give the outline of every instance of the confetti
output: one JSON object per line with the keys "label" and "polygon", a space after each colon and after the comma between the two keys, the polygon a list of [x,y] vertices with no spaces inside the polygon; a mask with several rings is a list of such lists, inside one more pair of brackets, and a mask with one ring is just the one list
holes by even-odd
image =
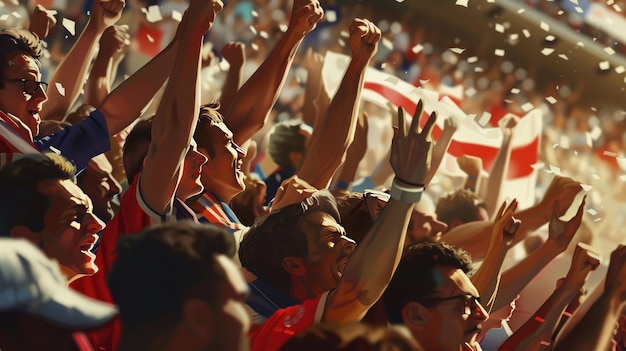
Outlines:
{"label": "confetti", "polygon": [[254,51],[258,51],[259,49],[259,48],[258,44],[254,43],[251,43],[251,47]]}
{"label": "confetti", "polygon": [[610,68],[610,63],[607,61],[603,61],[599,63],[599,68],[604,71],[609,70]]}
{"label": "confetti", "polygon": [[57,90],[61,96],[65,96],[65,89],[61,83],[56,81],[55,86]]}
{"label": "confetti", "polygon": [[54,16],[58,14],[58,11],[56,10],[46,10],[47,13],[53,16]]}
{"label": "confetti", "polygon": [[592,174],[591,177],[595,180],[600,180],[600,176],[596,174]]}
{"label": "confetti", "polygon": [[468,4],[469,0],[456,0],[455,6],[456,5],[466,7],[468,7]]}
{"label": "confetti", "polygon": [[251,13],[252,16],[256,18],[260,16],[259,15],[258,11],[254,10],[252,10]]}
{"label": "confetti", "polygon": [[396,0],[396,2],[400,3],[404,2],[404,0]]}
{"label": "confetti", "polygon": [[626,71],[626,67],[625,69],[624,66],[621,65],[615,68],[616,73],[620,74],[625,72]]}
{"label": "confetti", "polygon": [[71,19],[63,18],[62,24],[65,29],[73,36],[75,35],[75,22],[72,20]]}
{"label": "confetti", "polygon": [[483,127],[486,127],[488,124],[491,118],[491,113],[484,111],[482,115],[477,121],[477,123]]}
{"label": "confetti", "polygon": [[617,4],[613,5],[614,10],[617,12],[622,12],[622,11],[621,7]]}
{"label": "confetti", "polygon": [[326,10],[324,14],[324,16],[327,22],[332,23],[336,22],[337,20],[337,13],[333,10]]}
{"label": "confetti", "polygon": [[576,43],[576,46],[580,47],[584,47],[584,43],[581,41],[580,41]]}
{"label": "confetti", "polygon": [[163,18],[160,12],[159,6],[157,5],[151,5],[153,6],[149,6],[146,14],[146,18],[148,22],[153,23],[163,20]]}
{"label": "confetti", "polygon": [[470,98],[476,94],[476,89],[472,87],[471,87],[467,89],[466,89],[464,94],[468,97],[470,97]]}
{"label": "confetti", "polygon": [[0,21],[4,21],[8,19],[9,15],[5,14],[4,14],[0,16]]}
{"label": "confetti", "polygon": [[517,41],[519,38],[519,34],[515,33],[514,33],[510,35],[509,38],[512,41]]}
{"label": "confetti", "polygon": [[250,25],[249,28],[252,33],[256,35],[257,33],[257,29],[253,26],[255,25]]}
{"label": "confetti", "polygon": [[175,10],[173,10],[172,13],[172,19],[178,22],[181,22],[182,20],[182,14],[179,12]]}
{"label": "confetti", "polygon": [[389,51],[393,51],[393,43],[388,39],[383,37],[381,41],[382,46],[383,46],[389,50]]}
{"label": "confetti", "polygon": [[548,41],[552,42],[553,41],[557,38],[556,37],[552,35],[549,35],[545,37],[545,40]]}
{"label": "confetti", "polygon": [[[484,70],[484,68],[482,67],[475,67],[474,71],[478,73],[485,71]],[[625,80],[626,82],[626,78],[625,76]]]}
{"label": "confetti", "polygon": [[269,34],[265,31],[263,30],[259,32],[259,36],[265,39],[268,39],[269,38]]}
{"label": "confetti", "polygon": [[614,55],[616,53],[614,49],[610,47],[606,47],[605,49],[604,47],[604,51],[609,55]]}
{"label": "confetti", "polygon": [[545,167],[545,163],[541,162],[537,163],[534,164],[530,167],[536,170],[541,169]]}
{"label": "confetti", "polygon": [[471,57],[470,56],[467,60],[468,63],[474,63],[478,61],[478,58],[475,56]]}
{"label": "confetti", "polygon": [[593,189],[593,186],[585,184],[581,184],[581,188],[586,192],[591,191],[589,190]]}
{"label": "confetti", "polygon": [[604,151],[603,154],[605,156],[613,157],[617,157],[618,155],[617,153],[609,151]]}
{"label": "confetti", "polygon": [[505,29],[503,25],[498,23],[496,23],[495,26],[495,31],[497,32],[504,33]]}
{"label": "confetti", "polygon": [[417,54],[423,50],[425,48],[420,44],[418,44],[414,46],[411,50],[414,54]]}
{"label": "confetti", "polygon": [[546,97],[545,100],[549,102],[551,104],[555,104],[557,101],[554,97],[550,96]]}
{"label": "confetti", "polygon": [[279,28],[282,33],[285,33],[288,28],[288,25],[286,24],[281,24],[280,23]]}
{"label": "confetti", "polygon": [[602,134],[602,130],[600,127],[596,126],[594,126],[591,131],[590,134],[591,138],[594,140],[598,140],[598,139]]}
{"label": "confetti", "polygon": [[584,11],[581,7],[577,6],[576,5],[575,10],[576,12],[580,14],[583,14],[584,12]]}
{"label": "confetti", "polygon": [[495,49],[494,55],[495,54],[497,56],[501,56],[501,57],[505,55],[505,50],[503,49]]}
{"label": "confetti", "polygon": [[594,220],[594,222],[598,222],[602,220],[602,218],[598,218]]}
{"label": "confetti", "polygon": [[564,135],[561,135],[559,139],[560,148],[561,147],[565,149],[569,149],[570,145],[570,141],[568,137]]}
{"label": "confetti", "polygon": [[555,174],[557,175],[561,175],[561,171],[559,167],[551,165],[550,166],[550,172]]}
{"label": "confetti", "polygon": [[450,48],[449,50],[457,54],[461,54],[466,50],[463,48]]}
{"label": "confetti", "polygon": [[546,23],[542,21],[541,20],[540,27],[540,28],[547,32],[551,31],[550,30],[550,26]]}
{"label": "confetti", "polygon": [[423,80],[421,79],[418,81],[420,81],[420,85],[425,85],[429,83],[430,81],[430,79]]}
{"label": "confetti", "polygon": [[526,38],[530,38],[531,35],[529,30],[525,29],[523,29],[522,32]]}
{"label": "confetti", "polygon": [[558,16],[559,14],[559,16],[563,14],[565,12],[563,10],[559,10],[557,13]]}
{"label": "confetti", "polygon": [[568,60],[570,59],[564,54],[559,54],[558,57],[562,59],[567,61]]}
{"label": "confetti", "polygon": [[154,38],[150,35],[148,34],[146,35],[148,40],[150,43],[154,43]]}
{"label": "confetti", "polygon": [[579,5],[578,0],[569,0],[569,2],[575,4],[575,5]]}
{"label": "confetti", "polygon": [[529,102],[526,103],[521,106],[521,107],[524,112],[528,112],[534,108],[533,104]]}
{"label": "confetti", "polygon": [[554,52],[554,49],[552,48],[545,48],[541,50],[541,52],[544,56],[548,56]]}
{"label": "confetti", "polygon": [[20,19],[18,18],[22,18],[22,15],[19,13],[15,11],[13,12],[12,13],[12,14],[14,17]]}
{"label": "confetti", "polygon": [[525,9],[524,8],[520,8],[517,12],[519,13],[517,14],[521,14],[525,12]]}
{"label": "confetti", "polygon": [[521,90],[517,88],[513,88],[509,91],[513,94],[518,94],[520,91]]}

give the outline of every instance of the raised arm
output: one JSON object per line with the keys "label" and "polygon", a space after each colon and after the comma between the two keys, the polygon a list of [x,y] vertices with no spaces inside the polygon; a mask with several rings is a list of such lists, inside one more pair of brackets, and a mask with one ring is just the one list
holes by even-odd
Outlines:
{"label": "raised arm", "polygon": [[182,31],[181,42],[174,64],[175,69],[170,78],[153,122],[152,131],[152,138],[140,180],[140,190],[147,205],[156,212],[163,214],[168,211],[175,194],[181,174],[181,164],[188,150],[199,113],[199,96],[200,82],[199,75],[203,35],[213,23],[215,16],[223,7],[221,0],[192,0],[187,12],[188,18]]}
{"label": "raised arm", "polygon": [[28,29],[32,32],[36,34],[42,40],[46,39],[48,35],[50,30],[57,24],[57,20],[43,5],[39,4],[35,6]]}
{"label": "raised arm", "polygon": [[321,116],[316,122],[307,153],[302,166],[297,172],[300,177],[315,187],[321,189],[327,188],[332,176],[343,161],[348,147],[353,139],[357,120],[356,116],[366,68],[370,60],[377,51],[378,43],[381,37],[381,32],[372,22],[362,19],[354,19],[350,26],[350,46],[352,53],[352,58],[341,83],[335,95],[332,100],[325,116]]}
{"label": "raised arm", "polygon": [[513,215],[518,205],[518,201],[514,199],[505,210],[506,202],[502,204],[495,219],[490,245],[485,258],[476,272],[471,278],[472,283],[475,285],[480,294],[485,300],[483,304],[489,312],[491,311],[499,285],[502,264],[510,246],[520,225],[520,221],[514,218]]}
{"label": "raised arm", "polygon": [[367,136],[369,128],[367,118],[367,113],[363,112],[359,115],[357,123],[354,139],[347,151],[345,161],[340,170],[333,181],[334,183],[331,192],[336,196],[342,194],[349,194],[348,190],[356,175],[360,163],[367,150]]}
{"label": "raised arm", "polygon": [[[116,23],[121,16],[122,10],[125,4],[125,0],[95,0],[91,9],[91,14],[84,30],[70,51],[56,69],[49,83],[53,88],[48,90],[48,100],[43,106],[41,113],[42,119],[62,120],[70,108],[80,95],[91,60],[98,42],[106,28]],[[55,88],[58,83],[62,88]]]}
{"label": "raised arm", "polygon": [[302,58],[302,66],[307,72],[307,77],[305,89],[305,97],[303,105],[301,109],[303,121],[309,125],[314,125],[319,115],[326,113],[328,106],[330,102],[330,98],[323,87],[322,80],[322,70],[324,58],[321,54],[314,51],[310,46]]}
{"label": "raised arm", "polygon": [[393,138],[390,162],[396,175],[391,189],[391,198],[362,242],[351,256],[338,287],[330,292],[324,310],[322,321],[343,322],[360,320],[371,306],[379,299],[392,277],[401,257],[405,239],[407,226],[414,203],[419,201],[425,184],[423,183],[429,170],[432,151],[431,131],[436,119],[436,112],[431,114],[422,132],[419,132],[419,122],[421,115],[422,106],[421,101],[418,106],[419,114],[412,120],[410,128],[406,131],[404,109],[398,108],[399,127]]}
{"label": "raised arm", "polygon": [[523,351],[536,350],[538,351],[543,349],[543,344],[551,342],[551,337],[567,305],[578,292],[585,283],[591,271],[596,269],[600,264],[600,256],[589,248],[579,244],[575,250],[569,270],[563,282],[550,296],[525,324],[521,326],[505,343],[501,345],[500,350],[516,350]]}
{"label": "raised arm", "polygon": [[222,48],[221,53],[223,57],[230,65],[224,84],[221,91],[220,100],[220,112],[223,114],[230,109],[233,100],[241,84],[243,73],[243,68],[246,61],[245,58],[245,44],[240,42],[229,42]]}
{"label": "raised arm", "polygon": [[[553,351],[583,350],[588,351],[606,351],[611,343],[616,324],[626,305],[626,246],[620,245],[612,252],[607,273],[603,292],[584,315],[575,325],[557,336]],[[582,310],[579,309],[572,318]]]}
{"label": "raised arm", "polygon": [[123,50],[126,41],[130,39],[127,26],[121,26],[113,25],[106,29],[100,40],[100,46],[98,54],[95,59],[84,89],[83,102],[92,106],[100,106],[109,93],[113,79],[112,79],[114,59],[116,53]]}
{"label": "raised arm", "polygon": [[323,10],[318,0],[295,0],[288,27],[284,34],[261,65],[239,90],[231,105],[231,109],[224,115],[225,122],[234,135],[234,142],[243,147],[245,143],[258,131],[263,127],[284,83],[298,48],[305,35],[314,29],[323,15]]}
{"label": "raised arm", "polygon": [[458,128],[458,124],[456,120],[452,117],[448,117],[444,122],[444,127],[437,141],[433,150],[433,156],[431,168],[429,173],[427,177],[427,183],[429,183],[436,174],[446,152],[451,143],[454,134]]}
{"label": "raised arm", "polygon": [[566,222],[559,219],[562,213],[558,212],[558,203],[555,203],[549,227],[549,236],[547,241],[539,248],[533,252],[520,262],[503,273],[501,281],[501,288],[498,293],[494,307],[495,310],[511,302],[532,279],[553,259],[561,253],[565,251],[572,240],[581,223],[585,205],[585,199],[581,203],[575,216]]}
{"label": "raised arm", "polygon": [[476,194],[480,193],[480,179],[482,172],[482,159],[478,157],[469,155],[462,155],[456,159],[458,165],[461,170],[467,174],[467,177],[464,184],[464,188]]}

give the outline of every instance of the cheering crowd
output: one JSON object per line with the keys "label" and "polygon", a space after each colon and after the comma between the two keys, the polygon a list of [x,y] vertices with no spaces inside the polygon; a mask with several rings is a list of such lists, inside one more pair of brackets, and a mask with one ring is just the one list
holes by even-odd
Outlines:
{"label": "cheering crowd", "polygon": [[[546,84],[540,88],[561,98],[548,106],[532,76],[499,59],[472,64],[457,61],[423,25],[384,21],[371,7],[316,0],[270,1],[174,0],[157,4],[118,0],[95,0],[87,4],[88,15],[74,22],[63,17],[40,4],[31,9],[29,20],[5,22],[0,36],[0,350],[622,350],[626,348],[626,246],[619,245],[623,192],[620,176],[623,128],[616,117],[603,128],[608,131],[588,142],[588,131],[601,122],[576,104],[579,93]],[[364,99],[366,73],[373,68],[451,98],[466,115],[489,111],[490,121],[460,123],[457,116],[433,109],[426,95],[401,106]],[[511,156],[528,101],[542,114],[541,145],[536,147],[536,193],[522,194],[532,203],[509,197]],[[501,142],[488,166],[480,155],[451,154],[466,123],[478,128],[495,127]],[[336,89],[328,89],[324,51],[348,54],[344,70],[336,68]],[[60,32],[78,29],[69,46]],[[598,167],[594,173],[584,172],[583,161]],[[463,176],[446,173],[452,161]],[[588,184],[601,179],[605,183],[590,192]],[[597,215],[607,217],[603,223],[589,218]],[[23,18],[15,8],[8,16]],[[474,67],[489,66],[482,75]]]}

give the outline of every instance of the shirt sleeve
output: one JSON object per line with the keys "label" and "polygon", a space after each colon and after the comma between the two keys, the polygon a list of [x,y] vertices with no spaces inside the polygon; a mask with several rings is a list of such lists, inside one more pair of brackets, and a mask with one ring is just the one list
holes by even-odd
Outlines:
{"label": "shirt sleeve", "polygon": [[74,164],[78,172],[84,169],[92,158],[110,150],[110,143],[108,130],[106,120],[103,114],[98,110],[94,110],[89,116],[77,124],[66,128],[58,132],[34,141],[42,152],[50,150],[54,151],[57,150],[66,158]]}

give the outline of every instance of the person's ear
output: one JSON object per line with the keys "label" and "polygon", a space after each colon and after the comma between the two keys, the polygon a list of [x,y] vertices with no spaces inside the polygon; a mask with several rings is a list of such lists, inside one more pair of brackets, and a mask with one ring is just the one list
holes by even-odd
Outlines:
{"label": "person's ear", "polygon": [[13,238],[23,238],[33,243],[37,246],[41,246],[41,234],[33,231],[26,226],[20,225],[16,225],[10,229],[10,236]]}
{"label": "person's ear", "polygon": [[403,307],[401,312],[402,316],[403,324],[410,328],[422,328],[426,325],[428,321],[429,313],[427,309],[421,304],[417,302],[409,302]]}
{"label": "person's ear", "polygon": [[305,274],[305,269],[302,258],[294,257],[285,257],[282,261],[282,265],[283,269],[293,276],[301,276]]}
{"label": "person's ear", "polygon": [[298,169],[302,163],[303,159],[304,156],[302,152],[295,151],[291,151],[290,153],[289,151],[289,159],[294,168]]}
{"label": "person's ear", "polygon": [[193,298],[186,301],[182,307],[182,320],[189,333],[196,339],[200,345],[210,345],[214,338],[215,320],[211,308],[206,302],[196,298]]}

